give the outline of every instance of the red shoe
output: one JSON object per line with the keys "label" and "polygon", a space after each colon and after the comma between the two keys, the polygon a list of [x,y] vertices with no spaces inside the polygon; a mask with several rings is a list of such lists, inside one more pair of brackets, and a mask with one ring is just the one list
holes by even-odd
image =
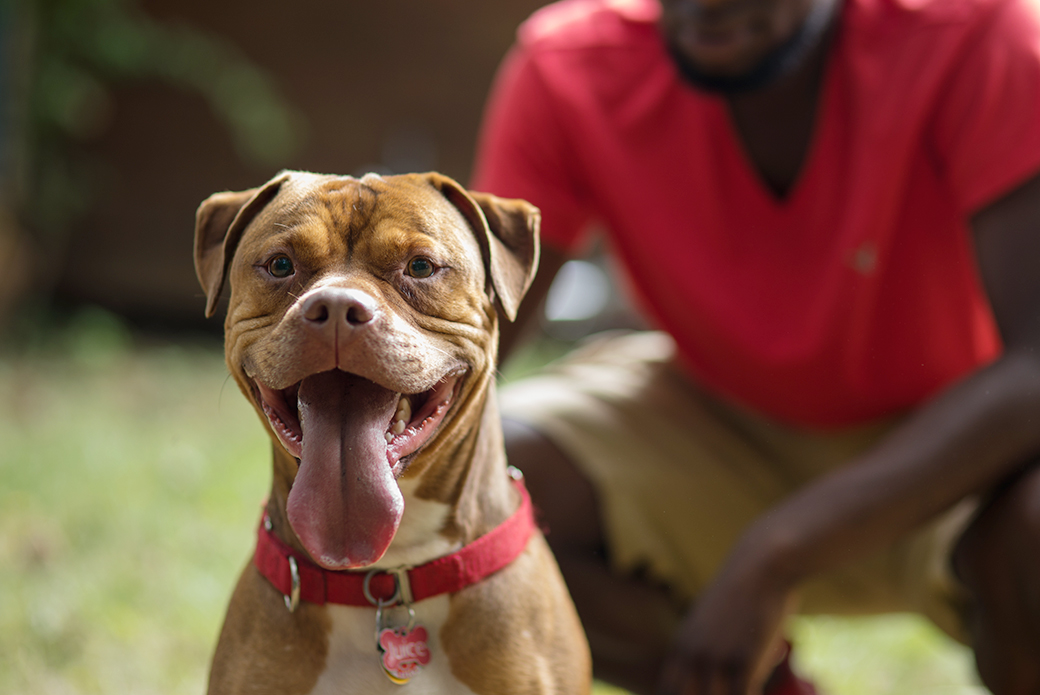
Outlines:
{"label": "red shoe", "polygon": [[791,649],[788,644],[787,652],[772,673],[763,690],[763,695],[818,695],[816,688],[812,683],[798,677],[791,668],[789,657]]}

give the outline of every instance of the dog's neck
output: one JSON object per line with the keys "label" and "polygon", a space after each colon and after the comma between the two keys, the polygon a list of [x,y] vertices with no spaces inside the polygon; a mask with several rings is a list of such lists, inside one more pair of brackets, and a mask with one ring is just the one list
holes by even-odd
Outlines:
{"label": "dog's neck", "polygon": [[516,506],[505,471],[506,459],[500,418],[498,412],[492,373],[481,376],[460,406],[457,417],[476,424],[464,432],[458,432],[455,441],[437,441],[423,456],[437,463],[421,473],[421,482],[416,491],[417,497],[447,504],[453,509],[445,533],[467,543],[482,535],[509,516]]}
{"label": "dog's neck", "polygon": [[[404,495],[405,509],[397,532],[385,555],[374,567],[414,566],[451,552],[481,536],[506,519],[515,509],[517,502],[506,472],[506,460],[493,380],[493,369],[483,374],[475,374],[455,416],[480,424],[450,439],[437,437],[413,464],[417,472],[406,471],[398,482]],[[274,441],[272,487],[267,506],[267,511],[275,535],[298,550],[306,552],[288,522],[285,505],[299,463]],[[437,462],[429,467],[423,466],[426,460]]]}

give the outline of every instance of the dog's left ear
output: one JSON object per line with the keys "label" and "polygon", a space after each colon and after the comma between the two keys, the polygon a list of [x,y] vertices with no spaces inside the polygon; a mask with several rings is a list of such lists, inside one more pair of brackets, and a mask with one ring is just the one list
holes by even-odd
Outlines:
{"label": "dog's left ear", "polygon": [[470,192],[453,180],[440,174],[431,173],[426,175],[429,182],[445,196],[465,217],[473,229],[481,247],[490,286],[502,312],[511,321],[515,320],[520,301],[529,288],[536,273],[539,255],[539,240],[540,212],[537,207],[523,200],[500,198],[491,194]]}
{"label": "dog's left ear", "polygon": [[194,246],[194,259],[197,276],[207,296],[206,318],[213,315],[223,287],[228,267],[244,230],[260,210],[277,194],[282,183],[291,175],[285,171],[261,187],[238,192],[225,192],[213,194],[203,202],[197,210]]}

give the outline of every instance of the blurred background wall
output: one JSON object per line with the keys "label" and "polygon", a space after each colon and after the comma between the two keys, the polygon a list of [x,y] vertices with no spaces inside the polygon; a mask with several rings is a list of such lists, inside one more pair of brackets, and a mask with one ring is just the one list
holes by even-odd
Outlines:
{"label": "blurred background wall", "polygon": [[97,304],[147,328],[219,327],[219,321],[203,323],[202,300],[191,262],[193,216],[198,203],[211,192],[257,186],[283,167],[333,173],[392,172],[437,169],[466,182],[483,104],[495,70],[520,24],[543,0],[379,0],[372,2],[317,0],[220,0],[10,0],[0,4],[0,327],[20,306]]}

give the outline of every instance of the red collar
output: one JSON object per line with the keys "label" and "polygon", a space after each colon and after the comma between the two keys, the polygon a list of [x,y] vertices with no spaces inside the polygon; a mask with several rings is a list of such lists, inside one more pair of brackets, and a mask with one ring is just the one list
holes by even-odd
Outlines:
{"label": "red collar", "polygon": [[303,554],[289,547],[266,528],[267,516],[259,527],[254,563],[262,575],[285,596],[287,606],[292,611],[300,600],[317,604],[329,603],[353,606],[374,606],[378,602],[386,606],[402,603],[406,604],[442,594],[455,592],[476,583],[507,566],[517,558],[526,546],[535,525],[531,502],[520,475],[514,475],[514,482],[521,495],[521,502],[517,510],[500,525],[456,552],[417,567],[365,572],[327,570],[315,564]]}

